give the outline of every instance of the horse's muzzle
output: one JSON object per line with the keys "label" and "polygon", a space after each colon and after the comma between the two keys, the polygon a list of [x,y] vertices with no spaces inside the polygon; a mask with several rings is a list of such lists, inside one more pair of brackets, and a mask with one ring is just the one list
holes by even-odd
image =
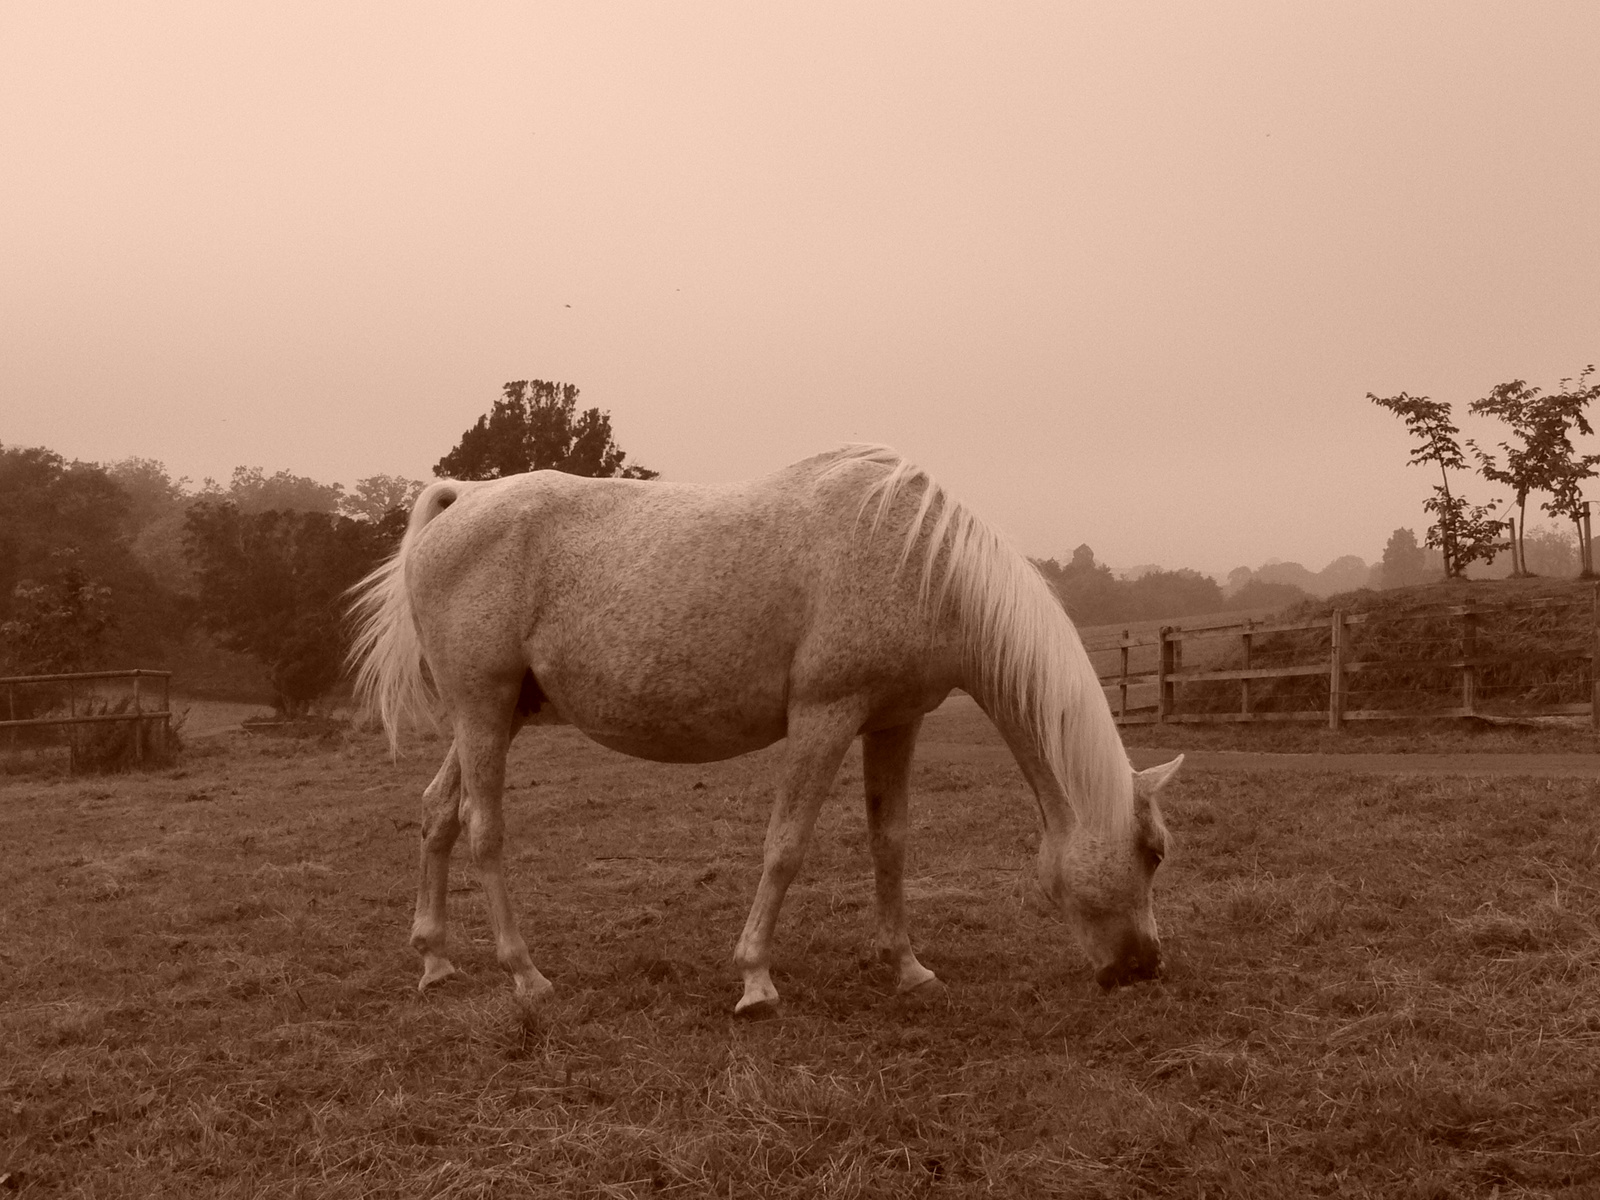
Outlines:
{"label": "horse's muzzle", "polygon": [[1117,987],[1158,978],[1161,974],[1162,964],[1159,942],[1151,940],[1130,946],[1114,961],[1096,972],[1096,981],[1102,988],[1107,990]]}

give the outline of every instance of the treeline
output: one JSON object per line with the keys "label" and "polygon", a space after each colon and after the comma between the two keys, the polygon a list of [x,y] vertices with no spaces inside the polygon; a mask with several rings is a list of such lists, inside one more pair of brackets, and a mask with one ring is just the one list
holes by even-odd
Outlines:
{"label": "treeline", "polygon": [[297,714],[336,681],[342,649],[343,592],[394,548],[405,524],[405,505],[420,484],[386,475],[360,481],[352,492],[284,471],[268,477],[260,468],[238,468],[227,487],[210,480],[193,490],[152,459],[132,458],[105,465],[73,461],[45,448],[0,447],[0,675],[33,675],[133,667],[164,668],[204,658],[217,647],[248,655],[259,665],[276,707]]}
{"label": "treeline", "polygon": [[1307,592],[1292,585],[1253,579],[1227,593],[1214,577],[1189,569],[1152,569],[1132,579],[1119,579],[1108,566],[1097,562],[1090,546],[1080,545],[1065,565],[1052,558],[1034,561],[1076,624],[1086,626],[1163,618],[1177,618],[1224,611],[1283,606],[1307,598]]}
{"label": "treeline", "polygon": [[[260,679],[240,692],[265,687],[279,712],[298,716],[340,681],[351,630],[347,623],[348,589],[396,549],[421,482],[387,474],[363,478],[350,490],[284,471],[269,475],[258,467],[237,467],[226,486],[208,478],[197,489],[152,459],[131,458],[105,465],[67,460],[49,449],[0,446],[0,675],[35,675],[136,667],[171,668],[227,652],[248,657]],[[544,466],[579,474],[650,478],[654,473],[627,462],[611,436],[609,413],[576,409],[577,387],[535,380],[507,383],[501,398],[435,466],[435,474],[477,480]]]}

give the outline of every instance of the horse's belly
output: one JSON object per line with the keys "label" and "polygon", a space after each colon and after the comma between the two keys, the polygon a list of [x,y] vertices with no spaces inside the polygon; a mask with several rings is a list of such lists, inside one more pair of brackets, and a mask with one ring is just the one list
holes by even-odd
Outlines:
{"label": "horse's belly", "polygon": [[773,743],[784,735],[781,729],[774,735],[709,738],[702,733],[692,737],[674,736],[664,737],[655,731],[642,734],[612,730],[595,730],[581,727],[591,739],[608,748],[636,757],[660,762],[681,763],[695,763],[719,761],[755,751]]}
{"label": "horse's belly", "polygon": [[737,680],[703,678],[688,670],[669,674],[571,670],[548,664],[538,675],[540,686],[561,716],[600,744],[633,756],[662,762],[705,762],[722,760],[760,749],[784,737],[787,729],[786,688],[782,674]]}

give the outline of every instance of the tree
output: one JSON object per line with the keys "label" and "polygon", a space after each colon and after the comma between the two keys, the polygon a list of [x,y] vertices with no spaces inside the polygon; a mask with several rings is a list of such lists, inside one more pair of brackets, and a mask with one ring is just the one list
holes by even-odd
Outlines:
{"label": "tree", "polygon": [[103,469],[128,498],[127,521],[132,532],[136,535],[151,523],[181,512],[188,499],[186,488],[187,478],[173,480],[163,462],[147,458],[129,457],[106,465]]}
{"label": "tree", "polygon": [[1062,566],[1053,559],[1040,560],[1036,565],[1055,591],[1063,606],[1074,622],[1085,625],[1103,624],[1120,619],[1126,607],[1125,585],[1114,577],[1109,567],[1096,562],[1092,549],[1085,543],[1075,549],[1069,564]]}
{"label": "tree", "polygon": [[1528,494],[1537,491],[1549,493],[1552,500],[1541,507],[1553,515],[1565,515],[1577,522],[1581,516],[1581,483],[1593,474],[1600,455],[1576,456],[1571,437],[1574,428],[1586,435],[1593,433],[1583,409],[1600,393],[1600,384],[1590,385],[1586,382],[1595,369],[1591,363],[1579,376],[1575,387],[1571,378],[1560,381],[1561,391],[1547,396],[1521,379],[1499,384],[1485,397],[1471,403],[1471,412],[1497,417],[1510,428],[1518,443],[1498,443],[1505,456],[1505,465],[1469,441],[1484,477],[1512,488],[1519,515],[1514,553],[1515,575],[1527,574],[1523,542]]}
{"label": "tree", "polygon": [[639,466],[625,466],[626,454],[614,442],[608,413],[592,407],[579,413],[575,405],[580,390],[574,385],[537,380],[508,382],[491,410],[462,435],[460,442],[433,468],[436,476],[461,479],[494,479],[532,470],[553,469],[584,476],[653,479],[658,473]]}
{"label": "tree", "polygon": [[1412,529],[1400,528],[1393,531],[1384,549],[1381,566],[1382,586],[1387,589],[1414,585],[1425,581],[1425,555]]}
{"label": "tree", "polygon": [[201,500],[191,507],[186,518],[189,554],[198,574],[200,618],[225,647],[251,655],[270,668],[275,707],[287,716],[300,716],[339,680],[347,644],[347,631],[343,623],[348,589],[394,549],[404,528],[397,509],[377,524],[322,512],[269,511],[249,514],[227,501]]}
{"label": "tree", "polygon": [[0,619],[8,615],[15,587],[23,578],[45,583],[59,574],[64,560],[56,557],[55,551],[76,550],[89,573],[104,579],[108,574],[123,575],[132,564],[125,545],[128,496],[96,465],[80,462],[69,463],[48,448],[0,448]]}
{"label": "tree", "polygon": [[1600,383],[1588,383],[1596,368],[1590,363],[1575,380],[1564,378],[1559,383],[1561,391],[1545,397],[1543,401],[1556,450],[1552,454],[1553,465],[1546,489],[1552,498],[1540,507],[1553,516],[1564,516],[1575,524],[1582,557],[1582,577],[1594,575],[1593,555],[1584,520],[1589,509],[1581,491],[1584,481],[1595,475],[1600,454],[1577,455],[1569,442],[1572,428],[1586,435],[1594,434],[1583,410],[1600,395]]}
{"label": "tree", "polygon": [[340,506],[341,514],[352,518],[374,522],[381,521],[392,509],[403,508],[408,509],[424,486],[423,482],[399,476],[380,474],[358,480],[354,491],[345,495]]}
{"label": "tree", "polygon": [[1494,505],[1473,505],[1451,492],[1449,472],[1466,466],[1448,403],[1402,393],[1382,399],[1369,391],[1367,399],[1399,416],[1419,443],[1413,449],[1407,465],[1438,464],[1442,483],[1434,487],[1432,496],[1424,503],[1424,509],[1436,516],[1427,533],[1427,544],[1442,549],[1447,578],[1461,578],[1469,564],[1480,559],[1491,562],[1504,545],[1498,540],[1503,523],[1492,517]]}
{"label": "tree", "polygon": [[1188,568],[1173,570],[1155,569],[1124,585],[1134,619],[1173,617],[1221,611],[1227,606],[1220,585],[1209,576]]}
{"label": "tree", "polygon": [[78,551],[66,549],[53,552],[57,567],[50,582],[23,579],[13,588],[10,618],[0,622],[0,674],[17,675],[83,672],[99,664],[107,631],[112,627],[111,589],[86,575]]}
{"label": "tree", "polygon": [[1579,542],[1570,534],[1555,528],[1544,526],[1536,526],[1527,532],[1525,543],[1527,570],[1533,574],[1549,577],[1568,577],[1580,574],[1582,568]]}
{"label": "tree", "polygon": [[269,511],[334,513],[339,509],[345,494],[340,483],[325,484],[283,469],[268,477],[261,467],[239,467],[233,470],[229,486],[225,489],[208,477],[200,495],[209,501],[230,501],[243,513],[259,513]]}

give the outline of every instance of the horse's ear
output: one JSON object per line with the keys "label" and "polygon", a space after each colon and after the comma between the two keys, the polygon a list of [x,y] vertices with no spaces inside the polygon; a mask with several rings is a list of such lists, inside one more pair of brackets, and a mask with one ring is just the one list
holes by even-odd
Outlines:
{"label": "horse's ear", "polygon": [[1147,795],[1152,795],[1161,789],[1176,775],[1184,760],[1184,755],[1180,754],[1168,763],[1157,765],[1135,773],[1136,790]]}

